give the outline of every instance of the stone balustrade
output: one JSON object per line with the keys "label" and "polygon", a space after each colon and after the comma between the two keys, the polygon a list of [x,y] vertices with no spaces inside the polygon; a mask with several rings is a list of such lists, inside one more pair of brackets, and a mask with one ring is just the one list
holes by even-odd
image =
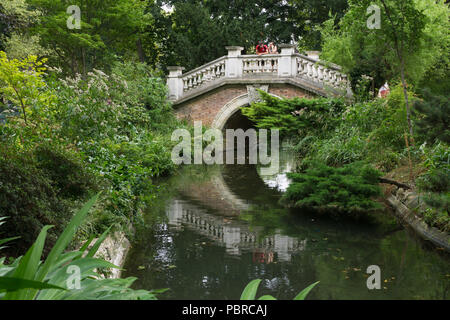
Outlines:
{"label": "stone balustrade", "polygon": [[247,55],[239,58],[242,62],[242,70],[244,75],[248,75],[260,73],[278,74],[278,69],[279,55],[265,55],[261,56],[255,55]]}
{"label": "stone balustrade", "polygon": [[196,88],[215,80],[220,78],[225,77],[226,57],[223,57],[199,68],[193,70],[186,74],[182,75],[183,87],[183,93],[188,91]]}
{"label": "stone balustrade", "polygon": [[281,54],[261,55],[241,55],[243,48],[235,46],[226,47],[229,54],[193,70],[183,74],[184,67],[168,67],[169,73],[167,80],[167,84],[169,88],[169,100],[178,101],[194,94],[200,91],[203,92],[216,87],[223,81],[230,80],[244,80],[250,84],[252,80],[259,81],[262,79],[269,81],[289,78],[294,81],[303,82],[324,90],[326,86],[335,89],[348,90],[349,83],[346,75],[342,73],[340,67],[332,64],[328,65],[318,59],[295,53],[295,46],[291,45],[280,45],[281,50]]}

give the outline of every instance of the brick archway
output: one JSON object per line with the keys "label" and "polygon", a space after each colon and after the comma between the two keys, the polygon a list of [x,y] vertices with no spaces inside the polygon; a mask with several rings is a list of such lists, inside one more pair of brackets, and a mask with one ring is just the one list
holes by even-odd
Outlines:
{"label": "brick archway", "polygon": [[[223,86],[204,94],[198,96],[193,99],[179,103],[174,106],[176,116],[180,119],[184,119],[192,123],[195,121],[202,121],[203,125],[209,126],[214,128],[223,129],[229,118],[235,114],[242,107],[250,104],[250,101],[254,101],[254,97],[251,97],[251,92],[249,93],[247,84],[232,84],[234,85]],[[291,98],[296,97],[313,98],[315,94],[301,88],[288,84],[270,84],[267,89],[267,93],[278,98]]]}
{"label": "brick archway", "polygon": [[[243,107],[251,104],[251,100],[249,94],[247,93],[236,97],[232,99],[221,108],[212,122],[211,127],[221,130],[225,127],[225,125],[230,118],[232,116],[239,110]],[[279,96],[269,93],[271,95],[275,97],[280,98]]]}

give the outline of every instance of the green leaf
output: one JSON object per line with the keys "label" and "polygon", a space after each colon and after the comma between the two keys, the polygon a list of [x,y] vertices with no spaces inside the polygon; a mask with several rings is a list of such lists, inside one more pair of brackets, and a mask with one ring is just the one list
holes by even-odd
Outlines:
{"label": "green leaf", "polygon": [[12,238],[0,239],[0,246],[6,243],[20,238],[21,237],[10,237]]}
{"label": "green leaf", "polygon": [[257,290],[261,281],[261,279],[254,279],[256,280],[252,280],[245,288],[241,295],[240,301],[241,300],[255,300]]}
{"label": "green leaf", "polygon": [[96,253],[98,250],[100,246],[106,238],[109,233],[111,229],[111,225],[98,239],[92,248],[91,248],[86,256],[87,257],[93,257]]}
{"label": "green leaf", "polygon": [[[13,278],[18,278],[28,280],[35,280],[34,278],[38,269],[47,233],[51,226],[45,226],[41,231],[36,240],[21,260],[17,268],[13,274]],[[5,299],[21,300],[25,300],[32,299],[36,293],[36,290],[29,289],[31,290],[22,290],[17,292],[11,293],[6,294]],[[41,279],[36,281],[42,281]]]}
{"label": "green leaf", "polygon": [[[78,266],[80,269],[80,274],[81,286],[84,291],[86,288],[86,284],[85,279],[93,275],[98,276],[98,274],[93,273],[93,270],[97,268],[115,268],[119,269],[119,267],[113,264],[101,259],[91,258],[80,258],[60,268],[49,276],[49,283],[59,286],[66,286],[68,278],[71,275],[66,272],[70,266]],[[63,293],[59,291],[51,290],[42,290],[37,297],[38,300],[53,300],[58,299],[58,296],[70,294],[68,293]],[[101,282],[95,282],[91,285],[94,289],[96,285],[99,287],[103,286]]]}
{"label": "green leaf", "polygon": [[265,295],[261,297],[257,300],[277,300],[276,298],[270,295]]}
{"label": "green leaf", "polygon": [[51,289],[66,290],[66,289],[44,282],[12,277],[0,277],[0,290],[5,290],[9,292],[13,292],[18,290],[31,288],[36,289]]}
{"label": "green leaf", "polygon": [[89,211],[95,203],[99,197],[100,193],[99,193],[88,201],[75,215],[71,220],[63,232],[59,237],[56,243],[49,254],[45,262],[39,271],[37,275],[36,280],[41,281],[45,278],[51,267],[70,243],[77,229],[81,224],[84,220]]}
{"label": "green leaf", "polygon": [[320,281],[317,282],[312,284],[300,292],[293,300],[305,300],[306,297],[309,293]]}
{"label": "green leaf", "polygon": [[79,251],[82,252],[84,252],[89,246],[94,239],[95,237],[95,235],[91,235],[90,237],[84,244],[80,249]]}

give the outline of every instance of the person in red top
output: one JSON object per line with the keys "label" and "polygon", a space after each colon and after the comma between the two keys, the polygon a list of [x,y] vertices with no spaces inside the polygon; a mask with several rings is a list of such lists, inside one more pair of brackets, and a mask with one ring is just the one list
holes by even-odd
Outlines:
{"label": "person in red top", "polygon": [[256,47],[256,53],[259,55],[267,54],[268,53],[268,49],[267,45],[265,45],[261,40]]}

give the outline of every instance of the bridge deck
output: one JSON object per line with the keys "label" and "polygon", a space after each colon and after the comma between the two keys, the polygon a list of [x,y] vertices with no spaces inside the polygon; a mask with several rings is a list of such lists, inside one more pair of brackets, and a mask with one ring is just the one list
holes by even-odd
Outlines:
{"label": "bridge deck", "polygon": [[169,98],[175,105],[180,104],[208,92],[229,84],[288,84],[299,87],[315,94],[323,96],[338,95],[351,95],[347,76],[343,74],[340,67],[333,64],[327,64],[317,59],[296,53],[294,45],[281,45],[281,54],[263,55],[241,55],[242,47],[227,47],[228,55],[215,60],[200,67],[183,74],[184,67],[169,67],[170,73],[167,80],[169,91]]}

